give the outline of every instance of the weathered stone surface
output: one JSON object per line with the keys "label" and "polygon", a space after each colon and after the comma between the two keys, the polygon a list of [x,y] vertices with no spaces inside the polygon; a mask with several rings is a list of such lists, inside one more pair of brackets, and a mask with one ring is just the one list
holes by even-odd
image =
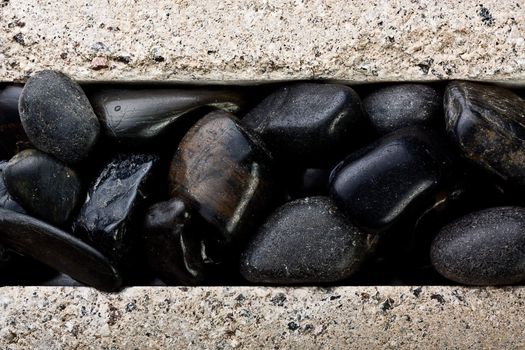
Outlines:
{"label": "weathered stone surface", "polygon": [[2,2],[0,42],[0,80],[25,80],[32,72],[50,68],[62,70],[79,80],[207,80],[224,81],[311,79],[330,79],[360,81],[381,81],[455,79],[525,80],[525,11],[518,1],[485,0],[481,3],[447,0],[436,2],[411,2],[353,1],[305,2],[298,5],[292,0],[279,2],[231,0],[226,4],[221,2],[157,0],[154,6],[145,6],[143,2],[113,0],[103,3],[72,1],[65,5],[63,1],[13,0]]}
{"label": "weathered stone surface", "polygon": [[118,294],[100,293],[90,288],[8,287],[0,288],[0,301],[2,308],[0,315],[0,346],[15,350],[42,347],[43,343],[48,348],[91,348],[134,349],[140,344],[140,348],[245,349],[269,348],[314,349],[325,348],[386,349],[456,349],[479,348],[512,349],[525,347],[525,341],[521,335],[525,318],[523,311],[524,287],[506,288],[418,287],[272,288],[262,287],[129,288]]}

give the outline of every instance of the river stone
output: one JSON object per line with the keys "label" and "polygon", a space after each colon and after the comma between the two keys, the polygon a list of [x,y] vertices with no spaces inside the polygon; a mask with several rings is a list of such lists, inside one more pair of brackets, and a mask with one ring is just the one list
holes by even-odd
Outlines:
{"label": "river stone", "polygon": [[472,213],[465,216],[444,227],[435,238],[431,247],[431,256],[432,264],[440,274],[453,281],[471,285],[502,285],[518,283],[525,281],[525,208],[519,207],[496,207]]}
{"label": "river stone", "polygon": [[372,144],[352,154],[340,163],[330,174],[330,195],[356,225],[372,233],[384,233],[405,220],[414,220],[432,205],[451,175],[452,162],[445,139],[420,127],[409,127],[394,132],[378,140]]}
{"label": "river stone", "polygon": [[118,272],[100,252],[70,234],[35,218],[8,210],[0,208],[0,243],[20,254],[31,257],[55,269],[68,275],[81,282],[99,289],[109,291],[114,290],[120,286],[122,282]]}
{"label": "river stone", "polygon": [[50,155],[34,149],[28,149],[19,153],[8,162],[3,171],[3,178],[8,191],[13,197],[27,212],[52,224],[62,226],[68,222],[80,199],[82,187],[81,182],[75,171]]}
{"label": "river stone", "polygon": [[98,140],[100,126],[97,118],[86,96],[80,86],[63,73],[47,70],[35,74],[27,81],[21,94],[19,104],[20,117],[24,129],[31,143],[40,150],[51,154],[66,163],[76,163],[85,158]]}
{"label": "river stone", "polygon": [[0,208],[8,209],[14,211],[21,213],[25,213],[25,211],[18,202],[15,201],[9,193],[5,184],[4,178],[3,177],[3,173],[8,163],[8,162],[4,161],[0,161]]}
{"label": "river stone", "polygon": [[443,110],[443,94],[439,90],[432,86],[420,84],[398,84],[396,85],[390,85],[376,90],[367,95],[363,100],[363,107],[373,127],[379,135],[384,135],[396,130],[413,125],[418,125],[431,127],[436,125],[443,120],[442,112]]}
{"label": "river stone", "polygon": [[235,114],[244,103],[242,95],[238,92],[230,89],[206,87],[198,88],[152,88],[144,89],[122,88],[111,88],[99,89],[89,94],[89,98],[107,136],[118,140],[134,142],[150,140],[172,129],[180,126],[185,127],[188,122],[195,122],[195,116],[189,113],[203,107],[213,107],[222,109]]}
{"label": "river stone", "polygon": [[171,196],[181,198],[191,203],[205,220],[216,227],[222,236],[223,242],[235,244],[243,240],[271,209],[277,195],[281,191],[274,178],[275,174],[270,156],[261,142],[242,127],[234,116],[224,111],[215,111],[202,118],[189,130],[180,143],[171,163],[169,178]]}
{"label": "river stone", "polygon": [[307,167],[317,167],[327,165],[346,153],[351,146],[360,140],[363,132],[362,125],[364,120],[360,98],[352,88],[343,85],[335,84],[300,83],[280,88],[266,98],[241,120],[242,124],[259,134],[277,160],[282,162],[297,164]]}
{"label": "river stone", "polygon": [[339,281],[347,278],[356,272],[363,261],[372,248],[374,239],[360,230],[345,218],[330,198],[326,197],[309,197],[287,203],[276,210],[266,221],[251,240],[242,255],[240,269],[243,277],[252,282],[279,284],[318,283]]}
{"label": "river stone", "polygon": [[140,228],[140,222],[138,217],[141,213],[151,192],[148,185],[153,175],[156,164],[159,160],[158,156],[152,154],[132,153],[120,153],[113,157],[104,165],[89,189],[87,196],[73,224],[73,231],[75,235],[89,242],[114,262],[119,263],[129,252],[135,239],[135,234]]}
{"label": "river stone", "polygon": [[465,157],[479,166],[504,180],[525,189],[525,101],[511,91],[501,87],[461,81],[449,83],[446,89],[444,102],[446,119],[447,131],[455,141]]}

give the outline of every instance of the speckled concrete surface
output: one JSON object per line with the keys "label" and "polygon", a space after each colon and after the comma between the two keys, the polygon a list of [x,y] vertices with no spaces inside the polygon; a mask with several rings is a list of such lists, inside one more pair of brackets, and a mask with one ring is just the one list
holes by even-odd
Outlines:
{"label": "speckled concrete surface", "polygon": [[442,0],[438,1],[328,0],[258,0],[254,1],[234,0],[157,0],[152,3],[146,0],[63,1],[55,0],[0,0],[0,80],[24,80],[34,71],[49,68],[60,69],[80,80],[234,80],[331,79],[359,81],[457,79],[506,80],[525,81],[525,5],[518,1],[497,0],[471,1]]}
{"label": "speckled concrete surface", "polygon": [[329,289],[313,288],[253,288],[247,287],[215,288],[130,288],[119,294],[103,294],[89,288],[26,287],[22,288],[0,288],[0,349],[176,349],[181,348],[210,349],[260,348],[343,349],[444,349],[471,348],[514,349],[525,348],[525,321],[524,306],[525,288],[496,289],[427,287],[342,287]]}

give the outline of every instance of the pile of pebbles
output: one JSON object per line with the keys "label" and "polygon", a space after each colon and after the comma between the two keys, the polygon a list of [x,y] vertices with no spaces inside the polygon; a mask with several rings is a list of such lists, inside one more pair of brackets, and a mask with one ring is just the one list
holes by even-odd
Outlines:
{"label": "pile of pebbles", "polygon": [[260,87],[87,85],[82,87],[61,72],[45,71],[34,74],[24,86],[10,85],[0,88],[0,198],[0,284],[87,285],[110,292],[129,285],[339,284],[437,284],[503,285],[525,282],[525,101],[514,92],[498,86],[456,81],[441,85],[395,84],[350,87],[342,84],[302,83]]}

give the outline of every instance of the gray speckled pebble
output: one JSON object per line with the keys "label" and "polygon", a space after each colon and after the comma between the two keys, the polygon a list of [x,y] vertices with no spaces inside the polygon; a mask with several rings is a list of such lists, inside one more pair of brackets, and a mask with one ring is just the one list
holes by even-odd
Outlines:
{"label": "gray speckled pebble", "polygon": [[378,133],[382,135],[386,134],[401,128],[413,125],[419,125],[428,126],[436,124],[439,118],[443,119],[442,110],[443,96],[437,89],[431,86],[420,84],[401,84],[387,86],[371,93],[363,99],[363,103],[364,109],[369,118],[371,123]]}
{"label": "gray speckled pebble", "polygon": [[277,209],[267,220],[250,243],[241,258],[241,272],[244,277],[251,282],[292,284],[293,283],[314,283],[338,281],[351,276],[358,268],[373,245],[373,237],[363,233],[343,216],[329,197],[310,197],[290,202]]}
{"label": "gray speckled pebble", "polygon": [[525,280],[525,208],[515,207],[498,207],[488,209],[470,214],[444,227],[436,237],[432,244],[431,251],[432,265],[444,276],[456,282],[473,285],[501,285],[517,283]]}
{"label": "gray speckled pebble", "polygon": [[98,139],[100,130],[99,122],[85,94],[79,85],[63,73],[46,70],[33,75],[27,82],[22,92],[19,102],[19,109],[22,125],[31,143],[40,150],[50,154],[67,163],[74,163],[78,162],[86,157]]}

